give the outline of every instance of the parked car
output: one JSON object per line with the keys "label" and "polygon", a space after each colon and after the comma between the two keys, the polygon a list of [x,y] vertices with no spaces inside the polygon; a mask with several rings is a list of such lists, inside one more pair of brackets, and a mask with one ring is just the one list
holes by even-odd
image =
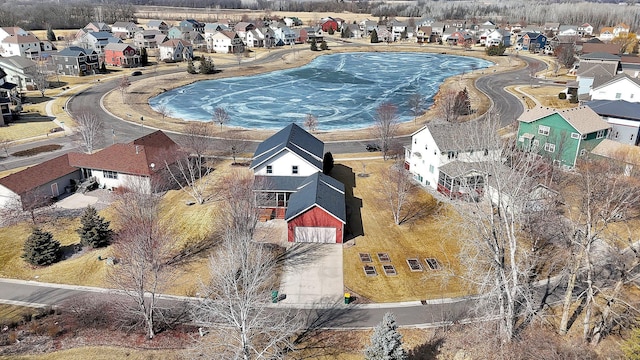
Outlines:
{"label": "parked car", "polygon": [[370,152],[381,151],[381,147],[377,144],[373,143],[368,143],[370,144],[366,144],[366,150]]}
{"label": "parked car", "polygon": [[131,74],[131,76],[138,76],[142,75],[142,72],[140,71],[133,71]]}

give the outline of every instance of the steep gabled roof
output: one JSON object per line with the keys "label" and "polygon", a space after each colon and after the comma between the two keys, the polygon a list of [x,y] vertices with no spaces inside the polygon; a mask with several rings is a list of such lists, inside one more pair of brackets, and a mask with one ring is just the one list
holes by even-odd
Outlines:
{"label": "steep gabled roof", "polygon": [[426,127],[433,138],[438,148],[441,152],[454,151],[484,150],[487,145],[485,144],[475,144],[471,139],[470,133],[471,134],[477,133],[482,125],[481,121],[470,121],[462,123],[430,123],[426,125]]}
{"label": "steep gabled roof", "polygon": [[254,154],[250,168],[253,169],[279,153],[286,149],[294,153],[316,168],[320,171],[322,168],[322,161],[324,149],[324,143],[297,125],[292,123],[264,141],[258,146]]}
{"label": "steep gabled roof", "polygon": [[164,47],[168,47],[175,48],[178,44],[182,44],[183,47],[189,47],[193,45],[189,42],[181,39],[171,39],[169,40],[168,40],[159,45],[159,46]]}
{"label": "steep gabled roof", "polygon": [[580,60],[593,60],[612,61],[620,61],[622,57],[603,52],[594,52],[582,56],[581,55]]}
{"label": "steep gabled roof", "polygon": [[130,44],[126,43],[110,43],[105,46],[104,50],[121,51],[123,51],[127,49],[128,48],[135,50],[135,47]]}
{"label": "steep gabled roof", "polygon": [[581,134],[587,134],[610,128],[610,126],[606,121],[602,120],[600,116],[588,106],[582,106],[574,108],[564,109],[557,109],[539,106],[535,108],[526,110],[518,119],[519,122],[531,123],[556,113],[559,115]]}
{"label": "steep gabled roof", "polygon": [[600,116],[614,117],[624,119],[635,120],[640,121],[640,103],[634,103],[623,100],[595,100],[584,103],[588,106]]}
{"label": "steep gabled roof", "polygon": [[72,56],[76,57],[89,55],[91,54],[95,54],[95,51],[82,48],[82,47],[75,46],[71,46],[69,47],[64,49],[60,51],[56,54],[54,55],[67,56]]}
{"label": "steep gabled roof", "polygon": [[32,43],[39,43],[40,41],[39,39],[32,35],[27,35],[19,36],[21,35],[17,35],[15,36],[10,36],[1,41],[8,44],[11,43],[17,44]]}
{"label": "steep gabled roof", "polygon": [[16,55],[14,56],[4,57],[0,57],[0,65],[12,66],[17,69],[26,69],[38,65],[33,60],[20,56]]}
{"label": "steep gabled roof", "polygon": [[633,83],[638,87],[640,88],[640,79],[631,77],[625,73],[622,73],[615,76],[607,81],[602,83],[597,86],[593,86],[594,91],[602,87],[607,86],[619,81],[625,80],[625,79]]}
{"label": "steep gabled roof", "polygon": [[93,154],[70,154],[70,164],[73,166],[92,169],[107,170],[121,173],[144,176],[148,176],[165,167],[165,161],[169,163],[173,163],[178,155],[179,151],[179,146],[165,134],[159,130],[148,135],[144,136],[126,144],[115,144]]}
{"label": "steep gabled roof", "polygon": [[344,185],[340,182],[327,175],[318,172],[304,179],[299,186],[297,191],[291,195],[285,215],[285,220],[288,221],[296,217],[315,206],[317,206],[323,209],[343,223],[346,223],[345,191]]}
{"label": "steep gabled roof", "polygon": [[30,167],[0,179],[0,184],[17,194],[22,194],[57,179],[79,170],[77,168],[70,165],[69,154],[66,154]]}

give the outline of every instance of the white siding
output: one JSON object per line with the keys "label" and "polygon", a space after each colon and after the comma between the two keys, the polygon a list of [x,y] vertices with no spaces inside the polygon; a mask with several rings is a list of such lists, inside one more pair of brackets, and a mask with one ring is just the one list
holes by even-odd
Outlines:
{"label": "white siding", "polygon": [[[421,184],[429,186],[436,190],[438,177],[438,169],[441,165],[440,156],[440,152],[433,138],[427,128],[424,129],[412,136],[411,151],[411,157],[408,161],[410,165],[410,172],[418,176],[422,176]],[[433,167],[433,174],[429,170],[431,164]]]}
{"label": "white siding", "polygon": [[640,102],[640,86],[628,79],[622,79],[606,86],[602,86],[592,90],[591,95],[592,100],[624,100],[635,103]]}
{"label": "white siding", "polygon": [[119,173],[117,175],[117,179],[114,179],[105,177],[105,171],[99,170],[92,170],[91,176],[95,177],[97,182],[103,187],[107,189],[112,189],[120,187],[133,187],[131,186],[139,187],[141,186],[145,191],[150,192],[150,179],[146,177],[132,175]]}
{"label": "white siding", "polygon": [[[287,150],[285,150],[278,154],[254,169],[255,175],[278,176],[302,176],[306,177],[322,170],[315,167],[293,153]],[[298,166],[298,174],[292,174],[292,166]],[[267,174],[267,166],[272,166],[272,173]]]}
{"label": "white siding", "polygon": [[0,185],[0,208],[2,208],[12,204],[18,199],[18,195],[14,193],[14,192],[2,185]]}

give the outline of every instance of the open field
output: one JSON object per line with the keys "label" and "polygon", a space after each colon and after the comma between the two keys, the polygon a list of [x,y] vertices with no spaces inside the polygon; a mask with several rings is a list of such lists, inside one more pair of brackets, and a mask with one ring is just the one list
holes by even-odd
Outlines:
{"label": "open field", "polygon": [[152,350],[132,349],[124,347],[106,346],[98,346],[94,347],[81,347],[44,354],[35,355],[12,356],[7,359],[20,360],[84,360],[88,359],[97,360],[113,360],[117,359],[146,360],[164,359],[171,360],[177,360],[185,358],[182,350]]}

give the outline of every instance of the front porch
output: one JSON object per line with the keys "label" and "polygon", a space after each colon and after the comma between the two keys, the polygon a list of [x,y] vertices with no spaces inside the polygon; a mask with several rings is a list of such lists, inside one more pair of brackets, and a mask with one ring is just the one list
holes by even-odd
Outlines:
{"label": "front porch", "polygon": [[484,195],[485,190],[486,174],[476,170],[473,163],[467,163],[456,161],[440,167],[437,187],[437,191],[451,199],[470,201],[479,201]]}

